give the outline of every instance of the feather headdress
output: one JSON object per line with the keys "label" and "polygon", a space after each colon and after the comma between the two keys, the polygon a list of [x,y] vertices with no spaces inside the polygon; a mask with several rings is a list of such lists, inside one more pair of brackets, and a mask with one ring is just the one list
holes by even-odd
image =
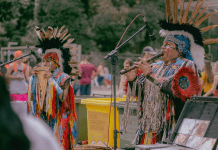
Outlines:
{"label": "feather headdress", "polygon": [[72,69],[69,63],[71,59],[72,58],[70,57],[75,55],[71,55],[71,51],[74,50],[76,50],[71,46],[70,48],[69,44],[74,40],[73,38],[69,38],[71,34],[68,34],[67,36],[68,29],[66,29],[62,32],[65,26],[62,26],[58,31],[58,27],[53,30],[53,28],[49,26],[46,32],[45,32],[43,28],[36,27],[35,30],[36,33],[38,37],[39,43],[41,44],[34,46],[39,48],[38,53],[45,54],[52,53],[56,53],[58,56],[59,60],[58,62],[58,66],[60,66],[60,71],[62,71],[68,74],[70,74]]}
{"label": "feather headdress", "polygon": [[[202,16],[209,5],[207,5],[200,13],[199,10],[200,10],[204,2],[204,0],[198,0],[192,12],[190,19],[188,19],[189,9],[193,0],[190,0],[185,10],[184,9],[184,0],[165,0],[166,10],[166,20],[163,20],[159,22],[160,26],[161,26],[162,30],[160,30],[160,35],[162,36],[166,36],[166,40],[172,41],[173,42],[178,45],[179,53],[181,50],[181,53],[185,55],[187,59],[193,60],[194,62],[197,66],[198,70],[202,70],[202,69],[204,65],[204,59],[205,53],[204,48],[203,48],[205,44],[209,44],[218,43],[218,39],[203,39],[202,33],[207,31],[217,26],[217,25],[210,26],[199,29],[199,27],[202,23],[204,21],[217,12],[213,12],[208,14],[203,17]],[[180,13],[178,17],[178,14],[178,5],[180,5]],[[199,15],[197,17],[198,11]]]}

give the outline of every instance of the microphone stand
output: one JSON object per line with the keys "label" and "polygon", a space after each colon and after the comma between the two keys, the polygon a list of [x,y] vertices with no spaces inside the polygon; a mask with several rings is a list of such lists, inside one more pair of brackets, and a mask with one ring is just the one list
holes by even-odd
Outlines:
{"label": "microphone stand", "polygon": [[[3,67],[7,64],[11,63],[15,61],[23,58],[30,55],[34,54],[36,53],[32,50],[29,51],[32,51],[28,54],[24,55],[23,56],[10,61],[2,64],[1,63],[0,67]],[[29,48],[29,47],[28,46],[28,48]],[[37,60],[37,62],[38,62],[38,61]]]}
{"label": "microphone stand", "polygon": [[143,26],[143,27],[128,39],[118,47],[114,50],[113,50],[104,57],[105,60],[109,58],[109,61],[112,65],[112,70],[113,82],[114,98],[114,128],[113,132],[114,142],[114,150],[116,150],[117,146],[117,134],[120,133],[122,134],[122,131],[117,131],[116,126],[116,89],[115,85],[116,85],[115,81],[116,69],[116,65],[118,61],[118,57],[115,54],[119,52],[117,50],[119,49],[125,44],[129,41],[139,33],[145,29],[146,27],[146,25]]}
{"label": "microphone stand", "polygon": [[32,54],[32,52],[28,53],[30,54],[23,55],[23,56],[10,61],[2,64],[1,63],[0,67],[3,67],[7,64],[11,63],[24,57],[28,56]]}

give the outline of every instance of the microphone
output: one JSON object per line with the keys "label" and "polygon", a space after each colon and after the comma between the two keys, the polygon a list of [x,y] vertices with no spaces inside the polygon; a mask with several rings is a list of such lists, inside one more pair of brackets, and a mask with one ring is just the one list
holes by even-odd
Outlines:
{"label": "microphone", "polygon": [[155,39],[156,41],[156,36],[155,35],[152,31],[145,17],[143,17],[144,22],[149,33],[149,36],[150,40],[154,41]]}
{"label": "microphone", "polygon": [[37,61],[37,63],[39,63],[43,60],[32,50],[30,50],[32,55],[34,55]]}

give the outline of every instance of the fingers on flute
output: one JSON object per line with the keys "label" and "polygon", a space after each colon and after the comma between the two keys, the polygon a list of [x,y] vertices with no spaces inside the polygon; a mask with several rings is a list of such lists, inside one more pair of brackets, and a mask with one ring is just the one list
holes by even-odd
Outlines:
{"label": "fingers on flute", "polygon": [[141,62],[141,63],[146,64],[147,63],[143,58],[139,57],[138,57]]}

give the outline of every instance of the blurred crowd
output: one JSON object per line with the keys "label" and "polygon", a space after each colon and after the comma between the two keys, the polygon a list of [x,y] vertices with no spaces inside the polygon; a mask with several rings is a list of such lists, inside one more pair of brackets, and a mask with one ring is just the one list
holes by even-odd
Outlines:
{"label": "blurred crowd", "polygon": [[[73,67],[71,76],[72,80],[72,85],[74,90],[74,94],[78,96],[79,95],[91,95],[91,88],[96,87],[100,89],[107,89],[111,88],[110,83],[111,85],[111,75],[109,70],[107,66],[102,62],[99,63],[98,67],[91,63],[89,57],[85,57],[85,59],[80,62],[78,66]],[[7,81],[7,85],[10,92],[10,96],[12,100],[17,101],[17,100],[22,101],[27,101],[28,84],[31,74],[33,66],[41,66],[41,63],[37,64],[29,61],[31,58],[25,57],[14,62],[1,67],[0,75],[5,75]],[[201,70],[199,74],[202,86],[202,90],[201,95],[204,96],[213,96],[218,97],[218,60],[215,64],[213,69],[210,60],[205,60],[205,64],[203,70]],[[117,93],[119,97],[123,97],[126,93],[127,89],[126,89],[127,80],[125,75],[121,75],[120,78],[119,88]],[[152,47],[146,46],[142,52],[142,58],[145,60],[157,54]],[[14,57],[12,54],[10,59],[12,60],[24,56],[21,50],[15,52]],[[131,58],[127,58],[124,63],[129,67],[135,64]],[[154,62],[161,61],[160,58]],[[1,64],[4,62],[0,62]],[[78,74],[75,73],[78,72]]]}
{"label": "blurred crowd", "polygon": [[[74,92],[75,95],[90,95],[91,93],[91,88],[94,86],[102,88],[106,88],[108,89],[110,88],[111,78],[108,67],[105,66],[103,62],[100,62],[99,66],[97,67],[90,62],[90,58],[86,56],[84,60],[80,62],[79,67],[80,68],[75,67],[74,66],[73,71],[75,71],[78,69],[80,74],[76,77],[73,76],[74,80],[73,86]],[[79,90],[81,91],[77,94],[77,91]]]}
{"label": "blurred crowd", "polygon": [[[72,82],[71,82],[74,90],[74,94],[77,95],[90,95],[91,93],[91,87],[96,87],[108,89],[110,88],[111,78],[108,67],[105,66],[103,62],[100,62],[98,67],[97,67],[90,62],[90,58],[86,56],[84,60],[80,62],[78,66],[73,66],[71,74]],[[30,57],[24,57],[22,58],[17,60],[13,62],[2,67],[1,68],[0,74],[5,76],[7,80],[7,85],[10,92],[10,96],[13,101],[26,101],[27,99],[28,87],[29,80],[32,73],[32,69],[36,66],[41,66],[41,63],[37,64],[29,61]],[[23,56],[23,52],[21,50],[17,50],[10,58],[12,60],[19,58]],[[0,62],[1,64],[4,62]]]}

